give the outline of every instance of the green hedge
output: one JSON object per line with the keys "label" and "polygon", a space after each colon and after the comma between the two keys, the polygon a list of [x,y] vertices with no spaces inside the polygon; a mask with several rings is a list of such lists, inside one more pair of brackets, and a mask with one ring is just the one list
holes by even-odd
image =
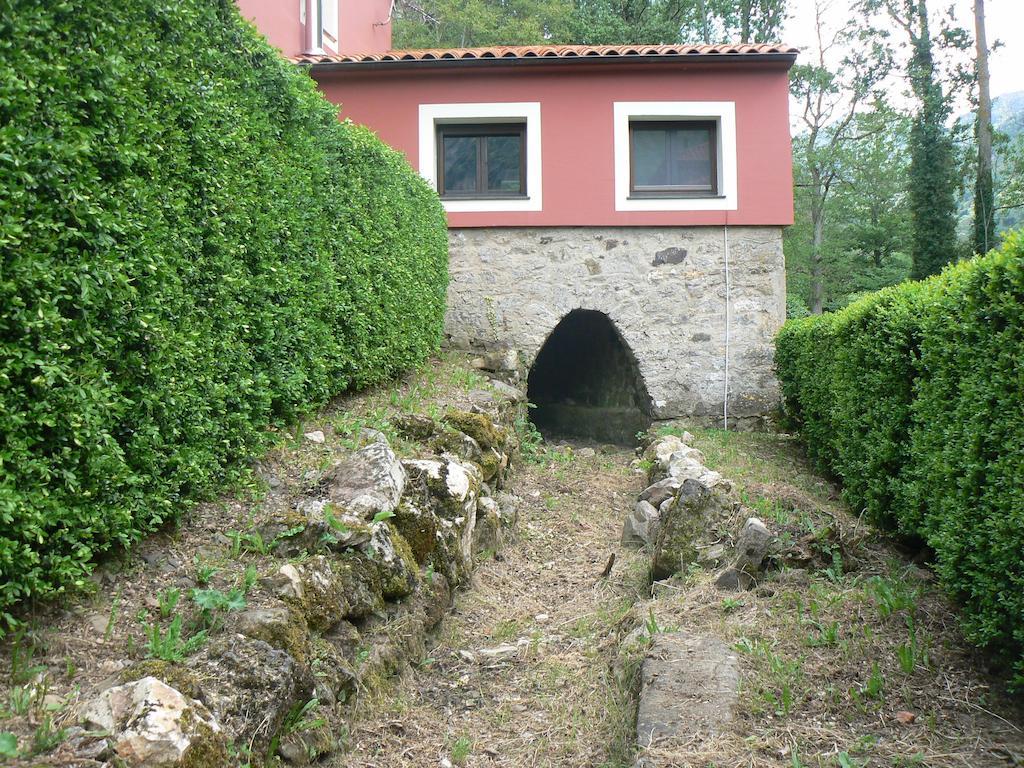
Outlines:
{"label": "green hedge", "polygon": [[447,278],[447,239],[444,215],[436,196],[398,155],[365,130],[341,122],[310,80],[278,56],[238,14],[231,0],[0,0],[0,394],[0,614],[24,599],[49,596],[86,577],[93,557],[177,517],[190,501],[216,492],[227,476],[268,446],[270,430],[344,390],[383,379],[424,359],[440,342]]}
{"label": "green hedge", "polygon": [[843,481],[845,498],[856,511],[864,510],[875,522],[896,526],[902,533],[922,538],[934,550],[939,577],[962,604],[967,637],[1013,665],[1015,684],[1024,686],[1024,233],[1010,236],[1001,250],[948,268],[940,275],[924,282],[908,283],[873,294],[837,313],[787,322],[777,338],[777,365],[788,415],[796,422],[814,460]]}

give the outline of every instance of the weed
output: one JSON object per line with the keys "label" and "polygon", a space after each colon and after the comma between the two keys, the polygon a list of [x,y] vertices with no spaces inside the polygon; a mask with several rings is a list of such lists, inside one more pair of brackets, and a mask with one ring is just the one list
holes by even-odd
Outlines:
{"label": "weed", "polygon": [[235,530],[227,530],[224,535],[230,540],[230,556],[233,558],[237,558],[241,552],[243,532]]}
{"label": "weed", "polygon": [[458,765],[463,765],[469,756],[472,750],[472,741],[467,737],[461,736],[453,743],[451,751],[451,758],[454,763]]}
{"label": "weed", "polygon": [[905,611],[912,616],[916,614],[916,603],[919,596],[919,590],[912,588],[904,582],[881,577],[874,577],[868,581],[866,587],[868,592],[875,602],[880,618],[885,619],[900,611]]}
{"label": "weed", "polygon": [[244,610],[247,604],[243,588],[237,587],[227,592],[217,589],[193,589],[191,594],[193,602],[201,609],[201,625],[210,630],[218,629],[222,622],[221,614],[229,612]]}
{"label": "weed", "polygon": [[873,662],[871,674],[862,689],[862,693],[869,698],[879,700],[883,697],[885,688],[885,679],[877,662]]}
{"label": "weed", "polygon": [[373,523],[375,524],[383,522],[396,516],[394,510],[383,510],[376,513],[373,518]]}
{"label": "weed", "polygon": [[105,642],[109,641],[116,623],[118,617],[121,597],[121,590],[119,587],[113,598],[107,624],[104,630],[103,638]]}
{"label": "weed", "polygon": [[197,583],[202,586],[209,584],[213,577],[218,572],[218,568],[202,563],[197,555],[194,559],[194,563],[196,567],[196,573],[195,578]]}
{"label": "weed", "polygon": [[181,594],[180,589],[172,587],[162,590],[158,593],[158,601],[160,616],[165,619],[169,618],[173,613],[178,603]]}
{"label": "weed", "polygon": [[54,729],[51,716],[47,715],[42,720],[33,732],[32,741],[32,755],[39,755],[50,751],[64,741],[66,733],[65,729]]}
{"label": "weed", "polygon": [[813,634],[809,635],[805,642],[808,646],[817,647],[836,646],[839,641],[841,624],[837,621],[833,621],[827,624],[814,621],[815,631]]}
{"label": "weed", "polygon": [[154,623],[147,628],[147,656],[170,662],[181,662],[200,648],[207,639],[207,633],[204,629],[186,639],[182,635],[182,622],[180,616],[175,616],[168,627],[166,634]]}
{"label": "weed", "polygon": [[0,757],[12,759],[18,757],[18,743],[17,738],[14,733],[5,731],[0,733]]}
{"label": "weed", "polygon": [[744,602],[740,599],[736,598],[724,598],[721,604],[723,612],[728,613],[738,609],[739,608],[744,606]]}

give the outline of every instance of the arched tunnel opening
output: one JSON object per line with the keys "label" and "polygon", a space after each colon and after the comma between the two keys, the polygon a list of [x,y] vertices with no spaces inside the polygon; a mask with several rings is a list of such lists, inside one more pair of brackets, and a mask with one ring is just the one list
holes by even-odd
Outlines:
{"label": "arched tunnel opening", "polygon": [[635,358],[606,314],[596,311],[576,309],[565,316],[550,334],[536,357],[528,377],[528,399],[535,407],[531,408],[531,420],[546,438],[579,438],[626,445],[635,443],[637,433],[646,429],[651,425],[650,401]]}

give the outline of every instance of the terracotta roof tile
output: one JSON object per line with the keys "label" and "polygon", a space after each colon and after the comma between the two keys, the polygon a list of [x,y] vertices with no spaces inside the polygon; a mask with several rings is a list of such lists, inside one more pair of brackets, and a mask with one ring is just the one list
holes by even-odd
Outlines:
{"label": "terracotta roof tile", "polygon": [[627,45],[605,46],[569,45],[537,46],[505,46],[474,48],[403,50],[393,50],[382,53],[325,55],[308,54],[295,57],[291,61],[302,64],[351,64],[379,62],[482,60],[565,59],[631,57],[693,57],[711,55],[718,57],[732,55],[745,57],[762,54],[797,54],[799,49],[780,44],[701,45]]}

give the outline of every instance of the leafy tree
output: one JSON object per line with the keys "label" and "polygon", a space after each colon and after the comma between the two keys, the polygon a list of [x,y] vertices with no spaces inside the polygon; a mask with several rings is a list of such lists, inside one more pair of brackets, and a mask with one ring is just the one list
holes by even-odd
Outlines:
{"label": "leafy tree", "polygon": [[[943,266],[956,258],[958,251],[956,232],[956,196],[958,188],[955,146],[950,132],[945,124],[949,114],[949,99],[934,57],[935,42],[932,35],[927,0],[862,0],[858,7],[869,14],[880,13],[905,34],[910,50],[907,73],[911,88],[918,104],[911,131],[911,163],[908,178],[912,220],[911,247],[914,277],[920,278],[939,272]],[[940,40],[945,47],[964,48],[966,36],[965,31],[947,26],[942,29]],[[964,85],[971,78],[959,70],[954,73],[951,90]],[[875,30],[881,36],[888,36],[887,31]]]}
{"label": "leafy tree", "polygon": [[573,7],[565,0],[398,0],[395,10],[395,46],[399,48],[470,47],[501,45],[538,44],[553,40],[559,40],[567,36]]}
{"label": "leafy tree", "polygon": [[[799,116],[804,130],[795,142],[798,174],[797,182],[802,204],[797,208],[809,218],[810,308],[816,315],[824,310],[825,237],[831,196],[840,176],[843,154],[849,144],[856,140],[856,118],[858,111],[887,70],[887,61],[881,48],[858,44],[855,20],[849,20],[837,30],[830,30],[825,19],[829,8],[825,0],[815,0],[815,20],[818,44],[810,63],[796,65],[791,72],[791,91],[801,106]],[[830,62],[836,51],[853,46],[839,68],[832,68]]]}

